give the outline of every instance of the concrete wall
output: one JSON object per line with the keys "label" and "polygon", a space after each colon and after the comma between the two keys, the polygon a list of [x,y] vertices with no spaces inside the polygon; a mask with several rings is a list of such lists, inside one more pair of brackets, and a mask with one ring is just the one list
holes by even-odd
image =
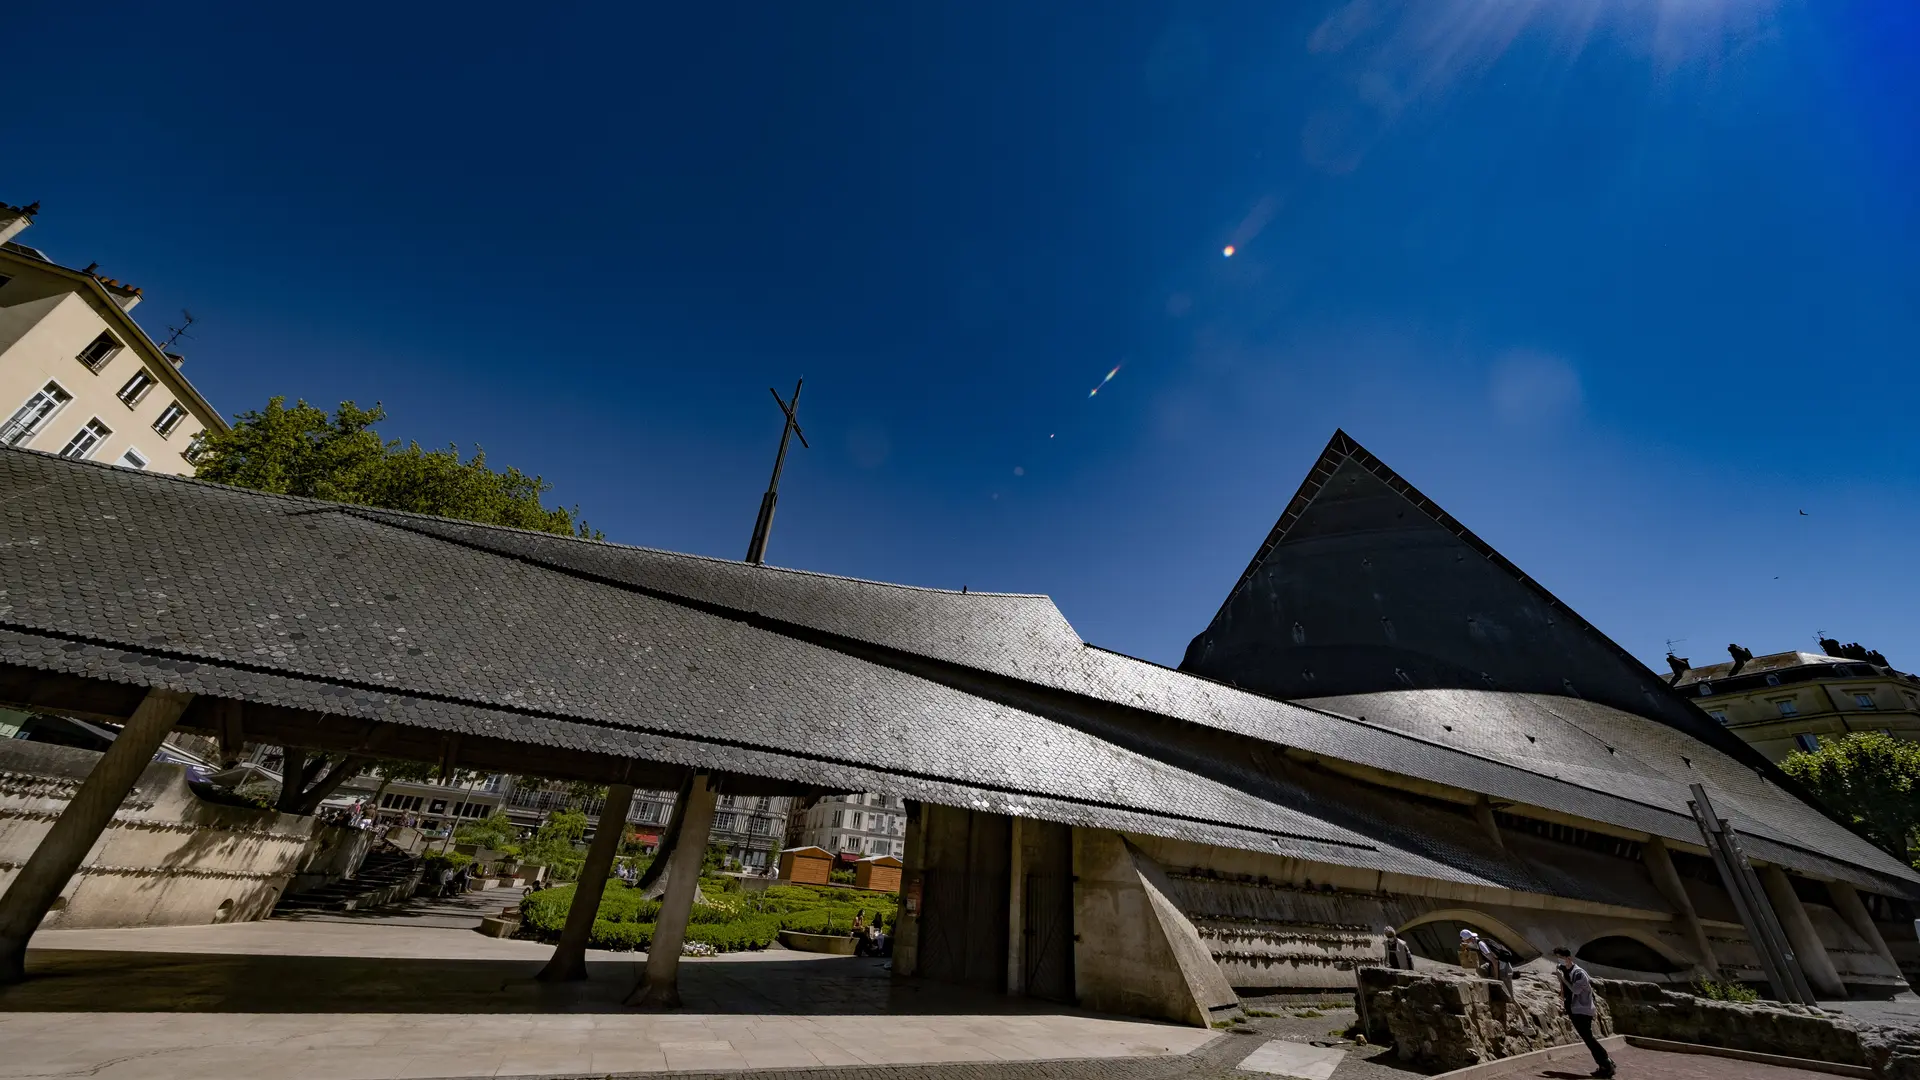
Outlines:
{"label": "concrete wall", "polygon": [[[149,766],[42,926],[48,929],[66,929],[200,924],[265,918],[296,873],[323,875],[349,872],[365,853],[370,833],[319,825],[317,819],[214,804],[199,799],[188,787],[184,767],[157,763]],[[11,881],[99,757],[96,752],[19,740],[0,741],[0,889]]]}
{"label": "concrete wall", "polygon": [[1238,1008],[1238,999],[1193,926],[1168,895],[1171,889],[1160,867],[1135,849],[1122,834],[1107,830],[1078,828],[1074,829],[1075,927],[1078,934],[1074,978],[1081,1005],[1095,1011],[1159,1018],[1206,1027],[1216,1015]]}

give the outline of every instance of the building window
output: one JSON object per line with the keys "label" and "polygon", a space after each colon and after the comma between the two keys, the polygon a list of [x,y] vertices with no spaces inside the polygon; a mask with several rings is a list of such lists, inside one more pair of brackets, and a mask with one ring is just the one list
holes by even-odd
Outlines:
{"label": "building window", "polygon": [[1819,741],[1816,736],[1809,733],[1801,733],[1794,736],[1797,747],[1803,752],[1816,752],[1819,748]]}
{"label": "building window", "polygon": [[77,355],[76,359],[91,370],[97,372],[116,354],[122,349],[122,345],[111,333],[103,332]]}
{"label": "building window", "polygon": [[51,382],[30,397],[0,430],[0,442],[14,446],[21,445],[31,438],[66,404],[72,400],[72,396],[55,382]]}
{"label": "building window", "polygon": [[835,810],[831,816],[831,827],[836,828],[842,828],[844,824],[845,811]]}
{"label": "building window", "polygon": [[187,414],[186,410],[177,401],[171,403],[162,412],[152,425],[154,430],[164,437],[170,436]]}
{"label": "building window", "polygon": [[1783,716],[1792,716],[1797,715],[1797,707],[1795,703],[1792,699],[1782,699],[1775,702],[1779,715]]}
{"label": "building window", "polygon": [[729,813],[716,815],[713,827],[721,831],[731,832],[735,830],[736,815]]}
{"label": "building window", "polygon": [[155,384],[156,380],[143,365],[136,373],[117,393],[120,400],[130,408],[137,406]]}
{"label": "building window", "polygon": [[1855,693],[1853,696],[1858,707],[1862,709],[1872,709],[1876,708],[1874,699],[1870,693]]}
{"label": "building window", "polygon": [[207,444],[207,438],[205,430],[197,433],[191,438],[188,446],[182,453],[183,458],[189,465],[197,465],[205,452]]}
{"label": "building window", "polygon": [[1771,686],[1780,686],[1780,680],[1778,675],[1769,673],[1765,677],[1765,684]]}
{"label": "building window", "polygon": [[148,467],[148,461],[137,449],[129,447],[118,463],[125,467],[143,470]]}
{"label": "building window", "polygon": [[87,459],[101,442],[111,435],[111,430],[95,417],[79,430],[60,453],[63,458]]}
{"label": "building window", "polygon": [[752,817],[750,821],[750,832],[755,835],[763,836],[770,833],[770,819],[765,817]]}
{"label": "building window", "polygon": [[1726,725],[1729,721],[1726,712],[1722,710],[1710,710],[1709,715],[1721,725]]}
{"label": "building window", "polygon": [[1710,696],[1713,692],[1711,685],[1705,682],[1701,682],[1698,686],[1698,692],[1699,696]]}

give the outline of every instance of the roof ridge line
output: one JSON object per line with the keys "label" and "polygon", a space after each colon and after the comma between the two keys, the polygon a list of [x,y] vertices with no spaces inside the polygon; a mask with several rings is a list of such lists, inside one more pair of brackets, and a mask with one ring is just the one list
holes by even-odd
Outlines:
{"label": "roof ridge line", "polygon": [[[27,454],[66,464],[112,470],[119,474],[176,482],[219,491],[310,506],[388,515],[581,543],[608,548],[732,566],[757,566],[740,560],[552,532],[496,523],[481,522],[384,507],[247,488],[185,475],[124,468],[103,460],[68,458],[31,448],[0,445],[0,451]],[[758,569],[904,590],[948,595],[1051,600],[1050,594],[975,590],[958,590],[868,579],[794,567],[757,565]]]}

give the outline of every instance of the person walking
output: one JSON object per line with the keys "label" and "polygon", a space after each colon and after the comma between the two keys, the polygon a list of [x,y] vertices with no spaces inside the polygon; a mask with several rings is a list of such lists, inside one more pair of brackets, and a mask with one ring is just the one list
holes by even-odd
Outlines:
{"label": "person walking", "polygon": [[1470,949],[1476,961],[1474,966],[1483,976],[1502,981],[1509,1001],[1513,1001],[1512,970],[1513,955],[1503,947],[1470,930],[1462,929],[1460,933],[1463,954]]}
{"label": "person walking", "polygon": [[1398,936],[1395,928],[1389,925],[1385,930],[1385,938],[1384,943],[1386,967],[1394,969],[1412,970],[1413,966],[1411,953],[1406,941]]}
{"label": "person walking", "polygon": [[1615,1067],[1605,1048],[1594,1038],[1593,1027],[1596,1008],[1591,980],[1587,972],[1575,963],[1569,948],[1559,947],[1552,950],[1558,965],[1556,969],[1561,988],[1563,1005],[1575,1029],[1591,1053],[1597,1065],[1594,1077],[1608,1078],[1615,1075]]}

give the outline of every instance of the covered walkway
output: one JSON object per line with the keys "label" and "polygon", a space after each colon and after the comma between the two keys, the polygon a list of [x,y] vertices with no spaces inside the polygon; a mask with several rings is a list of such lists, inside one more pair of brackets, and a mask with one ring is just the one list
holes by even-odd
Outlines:
{"label": "covered walkway", "polygon": [[1214,1032],[1157,1023],[1122,1021],[997,994],[892,977],[882,961],[774,951],[688,960],[679,971],[685,1009],[672,1013],[637,1011],[620,1003],[645,963],[644,954],[589,951],[592,979],[548,984],[534,980],[552,949],[536,943],[483,937],[469,928],[500,898],[490,894],[374,915],[191,927],[43,932],[28,953],[29,980],[0,991],[0,1077],[229,1077],[424,1078],[1027,1061],[1184,1055],[1218,1036]]}

